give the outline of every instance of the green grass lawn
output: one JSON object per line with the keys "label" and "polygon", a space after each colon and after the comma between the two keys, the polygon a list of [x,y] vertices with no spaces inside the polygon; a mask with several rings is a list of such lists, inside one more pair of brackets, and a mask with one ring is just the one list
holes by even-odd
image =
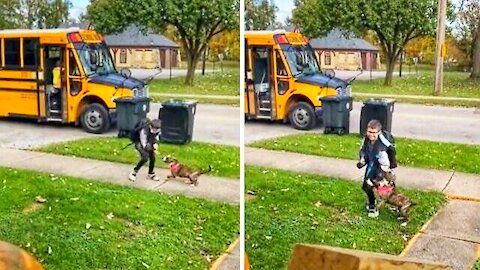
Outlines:
{"label": "green grass lawn", "polygon": [[[194,168],[203,169],[208,168],[209,163],[212,167],[212,171],[208,173],[209,175],[232,178],[239,178],[240,171],[239,167],[240,161],[240,151],[238,147],[212,144],[197,142],[192,142],[185,145],[179,145],[159,143],[156,166],[160,168],[167,168],[167,165],[161,161],[161,157],[168,155],[175,157],[182,163]],[[123,163],[132,164],[132,168],[137,163],[139,158],[138,153],[132,145],[123,150],[122,149],[131,142],[127,139],[121,139],[114,137],[99,137],[95,138],[88,138],[50,145],[38,148],[37,151],[87,158],[101,160]]]}
{"label": "green grass lawn", "polygon": [[203,76],[200,74],[195,74],[193,86],[186,86],[184,83],[185,77],[176,77],[171,80],[167,79],[161,80],[155,80],[150,83],[150,93],[173,93],[186,94],[209,95],[218,95],[239,96],[239,72],[240,72],[239,68],[228,68],[222,73],[218,71],[214,73],[207,73]]}
{"label": "green grass lawn", "polygon": [[[104,183],[95,183],[76,178],[52,176],[44,173],[0,168],[1,189],[0,204],[0,239],[22,247],[36,256],[47,269],[147,269],[147,265],[152,269],[207,269],[210,260],[216,259],[239,234],[239,207],[180,196],[169,196],[158,193]],[[45,198],[46,202],[42,204],[34,202],[37,195]]]}
{"label": "green grass lawn", "polygon": [[[397,160],[400,166],[406,166],[437,169],[444,170],[454,170],[462,172],[480,174],[480,146],[448,143],[433,142],[421,140],[402,138],[396,138]],[[353,135],[343,136],[318,134],[307,134],[291,135],[283,137],[261,141],[251,144],[251,146],[275,150],[282,150],[313,155],[322,156],[335,157],[347,159],[358,159],[358,151],[361,141],[359,135]]]}
{"label": "green grass lawn", "polygon": [[474,265],[472,269],[473,270],[480,270],[480,259],[478,259]]}
{"label": "green grass lawn", "polygon": [[277,170],[270,170],[246,166],[245,191],[252,190],[257,193],[256,199],[246,202],[245,207],[245,230],[246,240],[245,247],[251,263],[255,269],[275,270],[286,269],[292,251],[295,244],[300,243],[319,244],[392,254],[399,254],[407,244],[406,240],[412,238],[425,222],[431,218],[440,208],[446,200],[442,194],[434,192],[426,192],[415,190],[409,190],[398,188],[400,192],[406,195],[418,204],[412,208],[411,221],[404,227],[400,226],[396,213],[387,208],[381,208],[379,218],[368,218],[365,209],[366,196],[361,188],[361,183],[344,180]]}
{"label": "green grass lawn", "polygon": [[[355,81],[352,86],[354,95],[356,92],[382,94],[413,95],[420,95],[433,96],[434,74],[432,71],[422,71],[417,74],[419,75],[412,74],[401,77],[393,77],[392,86],[388,87],[383,85],[384,79],[375,79],[371,81],[367,80],[363,81]],[[460,72],[444,72],[444,87],[442,96],[451,97],[480,98],[480,85],[479,81],[471,80],[468,79],[470,73]],[[478,106],[479,102],[468,102],[429,100],[420,100],[404,99],[407,102],[448,105]]]}
{"label": "green grass lawn", "polygon": [[[452,100],[430,99],[423,99],[399,97],[394,97],[395,103],[401,103],[420,104],[430,106],[437,105],[442,106],[457,107],[476,108],[480,108],[480,101],[462,100]],[[362,102],[366,100],[371,97],[356,95],[354,93],[352,94],[354,101]],[[376,98],[380,97],[384,97],[391,98],[381,94],[375,96]]]}

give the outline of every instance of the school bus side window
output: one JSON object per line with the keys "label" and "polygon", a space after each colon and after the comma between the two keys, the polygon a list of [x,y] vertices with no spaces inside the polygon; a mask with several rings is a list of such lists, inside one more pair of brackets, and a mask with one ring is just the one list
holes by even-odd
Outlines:
{"label": "school bus side window", "polygon": [[277,71],[277,75],[283,76],[287,76],[288,75],[284,64],[279,52],[277,50],[276,55],[276,61]]}
{"label": "school bus side window", "polygon": [[6,39],[4,40],[5,44],[5,67],[9,68],[19,68],[20,66],[20,39],[18,38],[16,39]]}
{"label": "school bus side window", "polygon": [[37,49],[38,47],[38,40],[36,39],[28,39],[24,38],[23,43],[24,41],[23,47],[24,63],[24,67],[27,68],[35,68],[35,66],[40,64],[39,61],[39,54]]}
{"label": "school bus side window", "polygon": [[80,74],[77,63],[76,62],[75,58],[72,51],[69,51],[69,59],[70,71],[70,75],[75,76],[80,76]]}

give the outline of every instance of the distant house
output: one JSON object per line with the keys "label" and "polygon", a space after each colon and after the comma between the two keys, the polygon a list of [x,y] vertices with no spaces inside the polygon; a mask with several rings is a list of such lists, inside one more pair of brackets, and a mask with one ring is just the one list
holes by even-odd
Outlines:
{"label": "distant house", "polygon": [[[110,50],[116,66],[119,68],[127,67],[128,68],[142,68],[151,69],[159,67],[163,68],[178,67],[179,61],[179,47],[176,43],[162,35],[158,34],[143,34],[136,26],[128,26],[123,32],[116,35],[104,35],[105,41]],[[59,27],[78,27],[84,29],[88,29],[92,28],[91,24],[85,23],[70,25],[63,25]]]}
{"label": "distant house", "polygon": [[320,64],[322,68],[329,68],[343,70],[365,70],[376,69],[380,66],[379,50],[374,46],[363,39],[357,38],[347,38],[340,30],[334,29],[326,37],[320,38],[315,38],[310,40],[310,44],[315,51]]}

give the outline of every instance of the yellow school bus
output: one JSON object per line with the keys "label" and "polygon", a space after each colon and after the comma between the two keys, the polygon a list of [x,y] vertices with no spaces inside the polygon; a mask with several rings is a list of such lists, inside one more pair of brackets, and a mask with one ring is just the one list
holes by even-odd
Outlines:
{"label": "yellow school bus", "polygon": [[345,95],[350,95],[350,84],[320,70],[315,54],[307,39],[299,33],[280,30],[273,31],[245,31],[245,76],[244,111],[247,119],[264,119],[289,121],[294,128],[305,130],[314,128],[317,122],[321,117],[321,102],[319,98],[324,96]]}
{"label": "yellow school bus", "polygon": [[[148,88],[142,81],[132,78],[127,74],[122,75],[116,69],[102,36],[91,30],[82,30],[78,28],[66,29],[28,30],[19,29],[0,31],[0,117],[23,117],[36,119],[40,122],[55,122],[80,124],[87,132],[96,133],[102,133],[108,130],[116,115],[114,99],[119,97],[144,96],[148,95]],[[59,78],[54,86],[53,70],[57,67]]]}

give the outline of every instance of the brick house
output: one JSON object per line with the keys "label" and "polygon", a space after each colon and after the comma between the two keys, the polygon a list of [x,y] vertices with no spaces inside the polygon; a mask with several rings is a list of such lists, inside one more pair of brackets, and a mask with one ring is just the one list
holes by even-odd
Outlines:
{"label": "brick house", "polygon": [[340,30],[334,29],[326,37],[310,39],[310,44],[315,51],[320,64],[322,68],[329,68],[341,70],[371,70],[369,69],[376,70],[380,65],[379,50],[374,46],[365,40],[363,39],[352,37],[346,37]]}

